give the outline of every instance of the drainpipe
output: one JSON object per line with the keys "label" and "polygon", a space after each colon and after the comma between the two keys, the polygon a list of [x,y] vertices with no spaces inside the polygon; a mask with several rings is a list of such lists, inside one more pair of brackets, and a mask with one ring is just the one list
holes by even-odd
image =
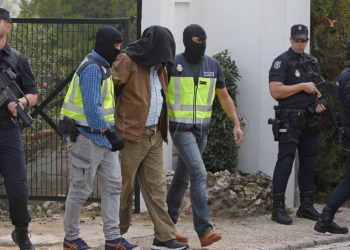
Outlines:
{"label": "drainpipe", "polygon": [[[142,10],[142,0],[137,0],[137,38],[138,40],[141,36],[141,28]],[[134,209],[134,213],[136,214],[140,214],[140,188],[136,179],[135,186],[135,194]]]}

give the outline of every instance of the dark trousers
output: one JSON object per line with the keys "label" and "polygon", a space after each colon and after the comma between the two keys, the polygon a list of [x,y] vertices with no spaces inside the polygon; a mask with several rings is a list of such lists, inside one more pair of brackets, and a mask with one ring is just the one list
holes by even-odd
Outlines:
{"label": "dark trousers", "polygon": [[298,149],[299,161],[298,181],[300,193],[301,192],[313,191],[314,180],[316,165],[316,160],[318,149],[318,135],[315,135],[309,132],[307,126],[302,130],[300,135],[291,132],[294,138],[299,138],[299,145],[293,142],[279,143],[278,147],[279,147],[278,157],[274,171],[273,176],[273,193],[285,193],[288,181],[292,170],[293,164],[295,157],[296,149]]}
{"label": "dark trousers", "polygon": [[[348,200],[350,199],[350,155],[346,155],[346,170],[343,179],[338,185],[328,199],[327,204],[332,210],[332,211],[336,212],[339,208],[342,205]],[[344,148],[350,149],[350,139],[346,140],[348,141],[343,142],[343,148],[346,149]]]}
{"label": "dark trousers", "polygon": [[9,203],[10,217],[13,225],[20,227],[26,226],[31,220],[28,210],[28,191],[26,183],[26,174],[24,158],[24,151],[21,136],[21,131],[18,124],[14,124],[0,129],[0,173],[4,180],[4,183],[8,197]]}

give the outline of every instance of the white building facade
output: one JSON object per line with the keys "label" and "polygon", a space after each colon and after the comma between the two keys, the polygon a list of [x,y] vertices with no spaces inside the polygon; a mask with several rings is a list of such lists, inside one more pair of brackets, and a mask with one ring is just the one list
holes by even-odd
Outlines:
{"label": "white building facade", "polygon": [[[277,142],[274,142],[271,127],[267,122],[268,118],[274,118],[273,106],[278,103],[270,95],[268,85],[268,73],[274,58],[285,51],[290,47],[290,26],[300,23],[310,27],[310,0],[304,0],[176,0],[142,0],[142,30],[151,25],[160,25],[169,28],[172,32],[176,41],[176,53],[184,52],[184,46],[182,40],[182,33],[185,27],[192,23],[201,25],[207,33],[207,47],[206,54],[210,56],[227,49],[232,53],[231,57],[235,61],[242,79],[238,82],[237,110],[247,118],[249,123],[249,128],[243,141],[240,145],[238,170],[247,173],[255,173],[260,170],[271,176],[276,162],[278,149]],[[294,170],[289,180],[286,205],[294,206],[295,175]],[[172,169],[172,147],[171,143],[164,149],[165,169]]]}

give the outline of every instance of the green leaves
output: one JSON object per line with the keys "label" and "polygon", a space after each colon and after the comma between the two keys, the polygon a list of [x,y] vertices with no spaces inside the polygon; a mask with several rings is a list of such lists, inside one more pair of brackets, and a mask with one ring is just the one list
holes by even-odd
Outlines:
{"label": "green leaves", "polygon": [[[233,123],[228,119],[226,114],[221,107],[221,105],[218,98],[215,98],[213,105],[212,117],[207,146],[203,154],[203,159],[208,171],[214,172],[226,170],[226,169],[232,172],[237,165],[238,147],[234,142],[233,133]],[[232,60],[230,55],[231,53],[225,50],[213,56],[220,64],[224,74],[226,87],[230,95],[236,104],[237,87],[236,83],[240,77],[235,61]]]}
{"label": "green leaves", "polygon": [[80,0],[57,0],[53,1],[41,0],[21,0],[21,5],[22,9],[20,17],[30,17],[53,18],[108,18],[129,17],[136,14],[136,0],[96,0],[92,1]]}
{"label": "green leaves", "polygon": [[[345,53],[345,42],[350,39],[349,35],[350,29],[350,23],[349,0],[311,0],[311,33],[310,50],[312,55],[318,58],[321,67],[322,75],[326,81],[335,81],[337,74],[338,76],[346,64]],[[321,131],[319,142],[315,183],[317,193],[330,193],[340,181],[343,175],[345,163],[344,154],[340,143],[333,140],[332,137],[333,128],[329,114],[326,110],[321,116]],[[337,100],[333,100],[336,105]]]}

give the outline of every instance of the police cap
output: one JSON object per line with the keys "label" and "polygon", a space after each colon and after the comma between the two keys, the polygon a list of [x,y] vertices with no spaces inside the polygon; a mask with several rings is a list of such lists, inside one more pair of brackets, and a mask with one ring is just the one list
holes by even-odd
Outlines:
{"label": "police cap", "polygon": [[291,27],[291,38],[294,40],[304,40],[308,39],[308,28],[304,25],[300,24],[296,24]]}
{"label": "police cap", "polygon": [[5,10],[7,9],[1,8],[0,9],[0,19],[4,19],[11,23],[12,23],[12,22],[9,11]]}

